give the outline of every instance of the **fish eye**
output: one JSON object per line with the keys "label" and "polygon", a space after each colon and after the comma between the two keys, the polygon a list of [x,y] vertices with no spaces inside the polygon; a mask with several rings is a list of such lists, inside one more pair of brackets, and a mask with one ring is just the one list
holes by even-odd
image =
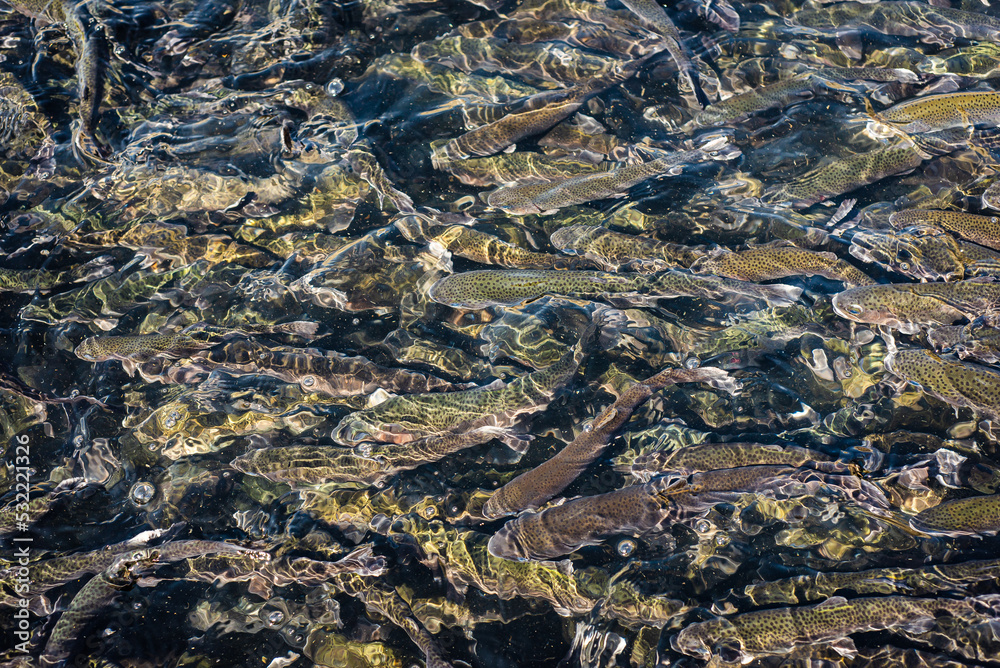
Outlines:
{"label": "fish eye", "polygon": [[900,261],[899,266],[902,271],[908,271],[910,268],[910,264],[907,262],[901,262]]}
{"label": "fish eye", "polygon": [[844,308],[844,311],[850,315],[855,316],[860,316],[865,311],[860,305],[856,304],[850,304]]}

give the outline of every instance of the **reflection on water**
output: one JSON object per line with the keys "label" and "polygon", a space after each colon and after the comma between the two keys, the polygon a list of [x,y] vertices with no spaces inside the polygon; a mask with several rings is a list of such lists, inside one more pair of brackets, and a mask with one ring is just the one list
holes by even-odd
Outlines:
{"label": "reflection on water", "polygon": [[1000,11],[980,2],[764,2],[620,0],[278,1],[10,0],[0,8],[1,333],[0,666],[604,667],[703,666],[983,666],[1000,664],[1000,467],[1000,282],[1000,93],[994,91]]}

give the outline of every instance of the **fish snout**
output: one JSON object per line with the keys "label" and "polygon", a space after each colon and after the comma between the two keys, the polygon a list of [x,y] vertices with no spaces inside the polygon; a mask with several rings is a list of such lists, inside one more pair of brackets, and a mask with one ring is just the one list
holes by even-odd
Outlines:
{"label": "fish snout", "polygon": [[354,419],[349,421],[345,421],[339,424],[332,432],[331,437],[334,441],[344,446],[353,447],[366,440],[371,440],[372,433],[371,426],[361,420]]}

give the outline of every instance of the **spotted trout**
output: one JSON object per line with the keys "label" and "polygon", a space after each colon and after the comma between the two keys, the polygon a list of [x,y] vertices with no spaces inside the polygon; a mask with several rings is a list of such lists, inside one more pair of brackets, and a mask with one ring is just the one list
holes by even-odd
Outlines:
{"label": "spotted trout", "polygon": [[[526,415],[543,410],[556,394],[575,374],[596,332],[597,326],[592,323],[576,346],[554,364],[516,379],[505,385],[500,383],[458,392],[405,395],[391,398],[375,407],[352,413],[344,417],[332,433],[333,439],[343,445],[354,446],[366,440],[396,443],[407,443],[426,436],[472,431],[486,426],[501,427],[512,426]],[[504,442],[520,452],[526,448],[527,440],[505,433]]]}
{"label": "spotted trout", "polygon": [[748,663],[759,657],[787,654],[795,647],[807,644],[835,643],[840,653],[853,655],[856,651],[849,635],[863,632],[898,629],[913,631],[930,630],[938,616],[951,616],[970,621],[982,619],[984,609],[989,610],[995,604],[992,599],[986,599],[986,606],[975,599],[925,599],[894,596],[848,600],[838,595],[817,605],[794,608],[780,608],[749,612],[726,619],[718,619],[689,625],[671,639],[671,645],[676,651],[705,660],[713,659],[713,653],[727,663]]}
{"label": "spotted trout", "polygon": [[630,165],[614,170],[582,175],[540,184],[516,185],[506,185],[486,194],[485,200],[488,205],[514,215],[540,214],[549,215],[560,209],[597,200],[623,196],[628,189],[655,176],[676,173],[686,164],[709,161],[726,161],[740,156],[740,150],[730,144],[717,149],[709,150],[696,149],[678,152],[640,164]]}
{"label": "spotted trout", "polygon": [[440,303],[455,307],[476,309],[499,305],[516,305],[548,294],[586,298],[605,297],[630,298],[642,303],[655,298],[666,298],[686,296],[725,301],[734,294],[764,300],[773,305],[790,305],[801,295],[801,288],[781,285],[761,285],[711,276],[697,276],[677,271],[669,271],[651,275],[589,271],[503,271],[483,270],[450,275],[438,280],[430,289],[430,297]]}
{"label": "spotted trout", "polygon": [[817,275],[842,282],[848,286],[870,285],[875,282],[855,267],[842,260],[832,253],[807,250],[788,245],[775,246],[763,246],[735,252],[720,248],[693,263],[690,269],[697,274],[707,273],[745,281],[757,282],[799,275]]}
{"label": "spotted trout", "polygon": [[613,404],[602,411],[588,428],[556,455],[537,467],[522,474],[495,492],[484,507],[484,516],[492,518],[512,514],[525,509],[534,509],[563,491],[604,451],[613,436],[630,418],[634,409],[651,396],[654,391],[671,384],[691,382],[703,382],[735,393],[737,385],[724,370],[707,367],[696,369],[667,369],[627,389]]}
{"label": "spotted trout", "polygon": [[981,278],[947,283],[897,284],[863,286],[849,289],[834,296],[832,304],[835,312],[842,317],[856,322],[886,326],[907,334],[917,333],[922,326],[950,325],[964,318],[974,318],[1000,310],[1000,283]]}
{"label": "spotted trout", "polygon": [[941,357],[934,353],[923,349],[905,349],[890,353],[884,361],[887,370],[900,378],[921,388],[924,392],[958,408],[967,407],[986,418],[993,420],[1000,420],[1000,375],[989,367]]}
{"label": "spotted trout", "polygon": [[973,214],[961,211],[948,211],[913,209],[894,212],[889,219],[890,223],[897,228],[903,228],[918,224],[928,224],[938,226],[948,230],[967,240],[993,249],[1000,250],[1000,217]]}

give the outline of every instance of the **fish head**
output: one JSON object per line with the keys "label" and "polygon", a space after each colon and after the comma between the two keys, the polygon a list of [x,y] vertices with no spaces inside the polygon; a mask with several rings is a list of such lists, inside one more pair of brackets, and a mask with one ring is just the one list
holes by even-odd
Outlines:
{"label": "fish head", "polygon": [[77,356],[81,359],[90,362],[98,362],[106,359],[107,352],[102,342],[102,337],[89,337],[80,343],[74,351]]}
{"label": "fish head", "polygon": [[897,312],[892,293],[887,293],[881,285],[855,287],[839,293],[833,297],[832,304],[834,310],[839,316],[858,323],[882,325],[900,330],[905,333],[916,333],[911,323],[900,318]]}
{"label": "fish head", "polygon": [[873,262],[896,272],[923,281],[956,280],[964,277],[964,265],[961,252],[954,238],[942,229],[927,225],[916,225],[890,233],[878,233],[858,232],[852,238],[850,251],[852,255],[865,262]]}
{"label": "fish head", "polygon": [[738,629],[730,622],[724,618],[690,625],[671,639],[671,646],[675,651],[707,661],[717,656],[725,663],[746,663]]}
{"label": "fish head", "polygon": [[371,423],[356,413],[347,416],[340,422],[331,435],[333,440],[338,443],[345,446],[353,447],[364,441],[376,440],[373,435],[377,430]]}

